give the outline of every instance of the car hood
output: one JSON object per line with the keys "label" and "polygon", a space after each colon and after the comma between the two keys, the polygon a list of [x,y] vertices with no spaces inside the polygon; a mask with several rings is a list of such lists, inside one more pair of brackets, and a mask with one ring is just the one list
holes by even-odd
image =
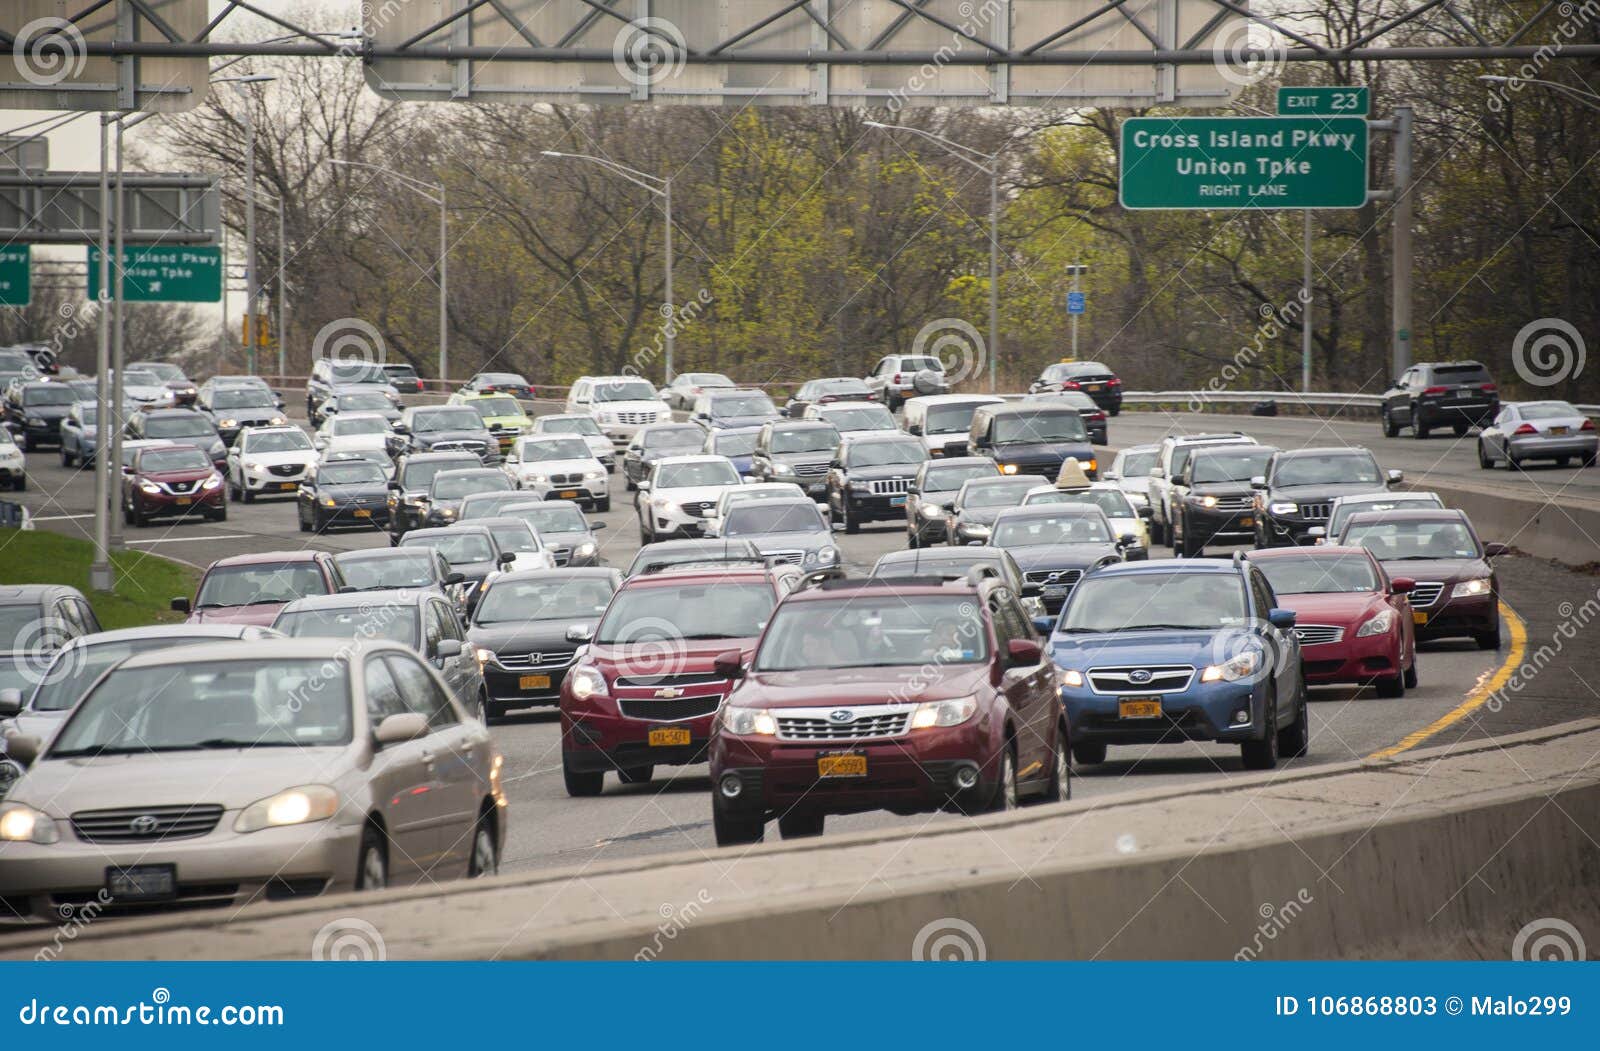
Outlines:
{"label": "car hood", "polygon": [[579,436],[585,441],[591,450],[598,456],[603,454],[609,456],[614,454],[615,449],[610,439],[602,435],[593,435],[585,434]]}
{"label": "car hood", "polygon": [[915,477],[919,464],[891,464],[879,466],[855,466],[848,468],[848,480],[853,481],[860,481],[894,479],[909,479]]}
{"label": "car hood", "polygon": [[1487,562],[1478,558],[1460,559],[1445,559],[1407,560],[1380,561],[1390,577],[1406,577],[1419,581],[1442,581],[1447,582],[1488,577],[1493,572]]}
{"label": "car hood", "polygon": [[774,551],[793,550],[816,551],[833,544],[832,535],[828,532],[790,531],[732,537],[726,539],[751,540],[764,555]]}
{"label": "car hood", "polygon": [[832,450],[814,450],[812,451],[799,451],[773,452],[768,455],[773,462],[791,465],[801,465],[828,464],[832,458]]}
{"label": "car hood", "polygon": [[663,402],[655,400],[639,400],[635,401],[609,401],[593,403],[592,411],[599,414],[617,412],[631,413],[638,412],[648,412],[660,415],[669,415],[669,411]]}
{"label": "car hood", "polygon": [[730,698],[731,703],[765,708],[834,707],[940,700],[967,696],[982,688],[988,681],[988,663],[972,665],[944,664],[937,675],[918,674],[919,665],[901,665],[885,667],[828,669],[824,683],[819,683],[819,672],[810,669],[790,672],[753,672],[738,684]]}
{"label": "car hood", "polygon": [[996,460],[1060,459],[1070,456],[1083,460],[1095,458],[1095,453],[1089,442],[1064,441],[1060,442],[1027,442],[1001,443],[992,447],[991,454]]}
{"label": "car hood", "polygon": [[206,414],[214,420],[231,419],[241,423],[267,420],[284,417],[283,412],[274,405],[255,405],[235,408],[211,409]]}
{"label": "car hood", "polygon": [[698,446],[683,446],[679,447],[646,449],[640,449],[638,453],[639,462],[649,464],[664,458],[695,455],[699,455]]}
{"label": "car hood", "polygon": [[577,617],[563,620],[523,622],[472,626],[467,633],[471,644],[495,651],[557,651],[570,652],[579,645],[566,639],[566,631],[573,624],[586,623],[592,626],[598,619],[598,613],[588,618]]}
{"label": "car hood", "polygon": [[715,416],[710,420],[713,426],[720,429],[728,429],[760,426],[779,418],[775,413],[763,413],[759,414],[726,416]]}
{"label": "car hood", "polygon": [[209,466],[205,468],[194,468],[170,471],[150,472],[144,472],[137,476],[142,479],[167,483],[201,481],[211,477],[215,471]]}
{"label": "car hood", "polygon": [[548,474],[553,473],[577,473],[598,470],[598,466],[593,459],[572,459],[568,460],[543,460],[535,462],[523,462],[518,469],[520,473],[535,472]]}
{"label": "car hood", "polygon": [[1251,496],[1254,492],[1247,479],[1243,481],[1208,482],[1197,482],[1189,488],[1191,492],[1200,495],[1229,496]]}
{"label": "car hood", "polygon": [[246,452],[242,458],[246,462],[257,463],[267,466],[288,464],[307,465],[317,462],[318,456],[314,449],[304,449],[262,453]]}
{"label": "car hood", "polygon": [[1105,558],[1117,555],[1117,548],[1112,544],[1100,543],[1086,544],[1063,544],[1012,546],[1004,548],[1024,571],[1033,569],[1085,568]]}
{"label": "car hood", "polygon": [[171,392],[164,386],[149,386],[138,384],[125,384],[123,388],[125,396],[138,400],[152,400],[166,398]]}
{"label": "car hood", "polygon": [[1208,630],[1151,630],[1120,633],[1074,635],[1056,634],[1049,641],[1049,650],[1057,666],[1080,669],[1102,666],[1191,664],[1198,669],[1238,652],[1236,641],[1223,646],[1215,645],[1220,632]]}
{"label": "car hood", "polygon": [[999,514],[1014,505],[961,509],[957,515],[957,522],[964,524],[992,524]]}
{"label": "car hood", "polygon": [[330,435],[326,440],[326,449],[359,449],[383,451],[387,449],[387,436],[383,434]]}
{"label": "car hood", "polygon": [[58,819],[79,811],[109,808],[219,803],[228,811],[238,811],[258,800],[297,785],[334,782],[349,762],[348,746],[310,748],[270,747],[54,759],[47,756],[33,765],[7,798],[18,800],[32,799],[34,804]]}
{"label": "car hood", "polygon": [[187,623],[236,624],[270,627],[279,613],[287,603],[263,603],[254,605],[195,609],[187,618]]}
{"label": "car hood", "polygon": [[1332,593],[1281,594],[1276,597],[1280,607],[1295,610],[1299,624],[1329,624],[1347,626],[1362,622],[1381,609],[1387,607],[1385,596],[1378,592],[1342,592]]}
{"label": "car hood", "polygon": [[365,482],[333,485],[324,484],[319,487],[321,493],[343,501],[360,500],[386,502],[388,489],[385,484]]}
{"label": "car hood", "polygon": [[24,407],[21,411],[25,418],[29,416],[49,420],[59,420],[65,418],[71,410],[71,405],[37,405]]}
{"label": "car hood", "polygon": [[649,494],[651,498],[662,496],[671,501],[678,504],[708,502],[714,504],[723,492],[732,487],[731,483],[725,485],[685,487],[657,490],[652,490]]}
{"label": "car hood", "polygon": [[1388,486],[1384,482],[1370,483],[1324,483],[1275,487],[1270,491],[1271,499],[1299,502],[1325,502],[1337,497],[1386,491]]}
{"label": "car hood", "polygon": [[663,676],[711,672],[716,656],[737,649],[747,658],[754,652],[757,637],[711,640],[686,640],[666,650],[653,643],[643,648],[643,653],[630,662],[628,656],[630,652],[640,653],[639,646],[591,643],[584,654],[584,660],[600,667],[609,678],[619,675]]}
{"label": "car hood", "polygon": [[495,440],[485,428],[477,430],[449,430],[418,432],[413,432],[413,436],[419,443],[431,445],[443,442],[458,441],[476,441],[489,442]]}

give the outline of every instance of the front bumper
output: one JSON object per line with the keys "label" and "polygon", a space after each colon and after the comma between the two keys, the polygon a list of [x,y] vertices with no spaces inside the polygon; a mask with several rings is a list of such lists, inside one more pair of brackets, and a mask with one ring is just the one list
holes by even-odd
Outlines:
{"label": "front bumper", "polygon": [[[706,762],[715,710],[726,693],[726,684],[717,684],[715,689],[668,701],[654,701],[647,697],[621,699],[631,712],[643,712],[653,704],[660,708],[663,719],[635,718],[622,714],[616,697],[592,697],[581,703],[563,700],[561,707],[562,746],[565,765],[577,771],[588,772],[635,768],[650,765],[689,765]],[[650,743],[651,731],[687,731],[688,743]],[[707,713],[686,718],[667,718],[709,708]]]}
{"label": "front bumper", "polygon": [[389,513],[386,506],[380,504],[363,506],[341,505],[332,509],[319,505],[315,511],[325,523],[387,527]]}
{"label": "front bumper", "polygon": [[1401,635],[1392,629],[1389,633],[1359,637],[1353,636],[1358,626],[1350,626],[1341,642],[1310,645],[1302,644],[1303,667],[1306,683],[1316,685],[1347,683],[1366,683],[1376,678],[1392,678],[1402,672]]}
{"label": "front bumper", "polygon": [[572,664],[507,668],[492,659],[484,664],[482,670],[484,680],[491,702],[510,708],[559,705],[562,684]]}
{"label": "front bumper", "polygon": [[1316,544],[1317,539],[1324,537],[1328,520],[1280,516],[1264,513],[1259,516],[1262,533],[1267,541],[1267,546],[1279,546]]}
{"label": "front bumper", "polygon": [[43,445],[53,445],[59,447],[61,441],[60,420],[44,420],[36,422],[26,421],[18,433],[19,437],[25,433],[28,442],[31,447],[39,447]]}
{"label": "front bumper", "polygon": [[1185,507],[1186,521],[1190,537],[1202,543],[1209,543],[1216,540],[1252,540],[1255,535],[1255,512],[1253,507],[1232,510],[1210,509],[1189,502]]}
{"label": "front bumper", "polygon": [[1498,599],[1495,593],[1451,599],[1450,591],[1454,584],[1447,584],[1439,600],[1429,607],[1413,610],[1416,637],[1419,641],[1472,636],[1493,632],[1498,625]]}
{"label": "front bumper", "polygon": [[519,480],[518,484],[520,488],[540,500],[571,500],[585,505],[609,497],[609,484],[603,475],[600,479],[588,480],[570,484],[557,484],[550,482],[534,482]]}
{"label": "front bumper", "polygon": [[[1073,741],[1112,744],[1151,744],[1193,741],[1241,742],[1261,738],[1265,702],[1256,697],[1254,685],[1248,682],[1192,684],[1182,692],[1141,696],[1161,701],[1161,716],[1154,718],[1121,718],[1120,701],[1142,697],[1137,694],[1110,695],[1093,693],[1087,686],[1063,688],[1061,696],[1066,709]],[[1232,715],[1242,709],[1251,713],[1249,722],[1234,723]]]}
{"label": "front bumper", "polygon": [[847,490],[841,495],[848,503],[850,517],[857,521],[904,520],[907,497],[903,494],[893,494],[879,495]]}
{"label": "front bumper", "polygon": [[253,493],[295,493],[305,475],[307,468],[301,465],[292,475],[280,475],[269,470],[257,472],[245,471],[241,473],[245,489]]}
{"label": "front bumper", "polygon": [[156,495],[140,492],[135,498],[135,505],[141,514],[148,517],[175,515],[222,510],[225,506],[225,492],[222,486],[214,490],[200,492],[190,496]]}

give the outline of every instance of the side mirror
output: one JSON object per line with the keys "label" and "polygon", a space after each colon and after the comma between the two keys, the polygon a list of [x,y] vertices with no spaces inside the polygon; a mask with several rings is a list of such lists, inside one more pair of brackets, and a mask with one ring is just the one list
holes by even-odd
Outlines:
{"label": "side mirror", "polygon": [[17,715],[22,709],[23,699],[21,688],[7,688],[0,691],[0,717],[9,717]]}
{"label": "side mirror", "polygon": [[402,421],[396,421],[391,426],[393,430],[398,434],[409,434],[409,427]]}
{"label": "side mirror", "polygon": [[1508,545],[1498,542],[1489,542],[1485,544],[1485,551],[1486,557],[1491,558],[1501,556],[1509,553],[1511,549]]}
{"label": "side mirror", "polygon": [[457,572],[451,572],[444,577],[442,583],[446,586],[452,586],[464,583],[465,579],[464,574]]}
{"label": "side mirror", "polygon": [[1259,490],[1267,488],[1266,479],[1264,475],[1257,475],[1251,477],[1249,481],[1251,488]]}
{"label": "side mirror", "polygon": [[594,522],[590,524],[590,530],[593,531],[605,530],[608,526],[607,522],[600,521],[602,522]]}
{"label": "side mirror", "polygon": [[1039,663],[1042,656],[1042,647],[1035,641],[1023,639],[1011,639],[1007,645],[1008,657],[1012,666],[1031,666]]}
{"label": "side mirror", "polygon": [[790,408],[786,405],[777,409],[777,414],[781,417],[790,417]]}
{"label": "side mirror", "polygon": [[1124,547],[1131,547],[1138,546],[1139,540],[1136,534],[1126,533],[1118,536],[1118,545]]}
{"label": "side mirror", "polygon": [[186,597],[176,597],[170,600],[169,607],[172,611],[185,614],[191,614],[192,608],[190,599]]}
{"label": "side mirror", "polygon": [[1394,485],[1403,481],[1404,475],[1403,471],[1399,469],[1390,469],[1386,472],[1387,484]]}
{"label": "side mirror", "polygon": [[497,563],[502,566],[512,565],[516,560],[516,553],[507,551],[500,553],[497,559]]}
{"label": "side mirror", "polygon": [[19,734],[6,738],[6,754],[18,763],[24,766],[31,765],[37,758],[42,747],[42,741],[38,736]]}
{"label": "side mirror", "polygon": [[1054,618],[1046,616],[1032,618],[1032,625],[1037,632],[1042,635],[1048,635],[1053,631],[1054,623]]}
{"label": "side mirror", "polygon": [[1326,529],[1322,526],[1310,526],[1307,530],[1307,535],[1314,537],[1322,538],[1326,536]]}
{"label": "side mirror", "polygon": [[1152,478],[1162,478],[1166,476],[1166,473],[1164,469],[1160,467],[1153,467],[1148,474]]}
{"label": "side mirror", "polygon": [[741,651],[731,650],[718,654],[714,659],[714,671],[717,676],[731,680],[736,680],[744,677],[743,659]]}
{"label": "side mirror", "polygon": [[346,594],[357,593],[359,589],[352,585],[346,584],[340,586],[338,590],[338,594]]}
{"label": "side mirror", "polygon": [[1284,608],[1274,608],[1269,610],[1268,619],[1273,626],[1284,630],[1294,628],[1297,617],[1295,611]]}
{"label": "side mirror", "polygon": [[438,642],[435,648],[435,656],[440,659],[458,658],[463,651],[463,646],[460,640],[454,639],[443,639]]}
{"label": "side mirror", "polygon": [[575,643],[587,643],[593,639],[593,628],[587,623],[576,623],[569,626],[565,633],[566,640]]}
{"label": "side mirror", "polygon": [[425,736],[429,731],[426,717],[419,713],[403,713],[389,715],[383,719],[373,732],[374,743],[380,747],[401,743]]}
{"label": "side mirror", "polygon": [[386,484],[386,489],[393,491],[401,491],[402,487],[398,480],[389,480]]}
{"label": "side mirror", "polygon": [[1396,577],[1391,580],[1391,592],[1398,594],[1409,594],[1415,589],[1415,579],[1404,577]]}
{"label": "side mirror", "polygon": [[923,433],[923,427],[919,424],[909,424],[906,429],[908,434],[916,436],[921,436]]}
{"label": "side mirror", "polygon": [[1100,480],[1107,481],[1115,481],[1120,480],[1120,475],[1118,472],[1110,471],[1101,472]]}
{"label": "side mirror", "polygon": [[636,489],[641,493],[650,491],[652,484],[649,478],[642,479],[636,483]]}

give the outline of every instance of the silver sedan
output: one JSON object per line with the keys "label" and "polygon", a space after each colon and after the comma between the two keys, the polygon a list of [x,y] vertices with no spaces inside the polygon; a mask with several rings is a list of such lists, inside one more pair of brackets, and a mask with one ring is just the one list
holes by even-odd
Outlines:
{"label": "silver sedan", "polygon": [[1530,460],[1550,460],[1563,467],[1575,459],[1585,467],[1595,466],[1599,440],[1594,422],[1565,400],[1504,403],[1491,425],[1482,430],[1478,442],[1479,466],[1486,469],[1502,464],[1513,469]]}

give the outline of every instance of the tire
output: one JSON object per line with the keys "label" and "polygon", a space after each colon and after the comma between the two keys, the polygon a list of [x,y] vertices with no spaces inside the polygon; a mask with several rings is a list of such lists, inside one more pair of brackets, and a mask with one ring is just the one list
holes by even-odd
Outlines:
{"label": "tire", "polygon": [[213,521],[220,522],[225,522],[228,517],[228,511],[226,505],[223,505],[211,516]]}
{"label": "tire", "polygon": [[1407,686],[1404,680],[1404,673],[1392,676],[1376,679],[1373,685],[1379,697],[1392,699],[1404,697]]}
{"label": "tire", "polygon": [[1387,438],[1394,438],[1399,436],[1399,427],[1393,420],[1386,408],[1381,414],[1382,419],[1381,424],[1382,435]]}
{"label": "tire", "polygon": [[300,532],[311,532],[311,526],[303,514],[297,508],[297,523]]}
{"label": "tire", "polygon": [[633,479],[626,474],[626,470],[624,472],[625,491],[630,492],[635,492],[636,488]]}
{"label": "tire", "polygon": [[645,766],[618,770],[619,781],[623,784],[649,784],[653,780],[654,768],[653,764]]}
{"label": "tire", "polygon": [[1203,544],[1194,544],[1190,532],[1186,524],[1180,538],[1180,547],[1177,553],[1180,558],[1195,558],[1203,555]]}
{"label": "tire", "polygon": [[720,806],[713,803],[713,822],[715,839],[718,846],[735,846],[759,843],[764,839],[764,822],[758,818],[729,814]]}
{"label": "tire", "polygon": [[385,837],[378,829],[369,825],[363,832],[358,853],[358,862],[356,878],[356,889],[373,891],[385,889],[388,882],[387,846]]}
{"label": "tire", "polygon": [[1309,751],[1310,736],[1308,703],[1303,681],[1299,689],[1299,700],[1296,719],[1294,724],[1277,732],[1277,750],[1284,758],[1301,758],[1307,755]]}
{"label": "tire", "polygon": [[847,496],[841,503],[841,510],[845,533],[851,535],[859,534],[860,530],[860,523],[854,518],[850,514]]}
{"label": "tire", "polygon": [[31,441],[28,433],[25,431],[17,437],[16,443],[21,451],[25,453],[32,451]]}
{"label": "tire", "polygon": [[150,519],[142,512],[136,503],[131,512],[132,516],[131,523],[135,528],[145,528],[149,525]]}
{"label": "tire", "polygon": [[1430,434],[1430,428],[1414,420],[1412,427],[1412,435],[1415,440],[1427,440]]}
{"label": "tire", "polygon": [[61,467],[65,469],[72,467],[72,460],[63,443],[60,453]]}
{"label": "tire", "polygon": [[494,725],[506,716],[509,708],[504,704],[490,700],[483,703],[483,713],[486,725]]}
{"label": "tire", "polygon": [[240,492],[230,479],[226,484],[228,500],[231,502],[239,502],[240,498]]}
{"label": "tire", "polygon": [[602,499],[596,500],[594,505],[596,513],[605,513],[610,511],[611,507],[611,501],[609,496]]}
{"label": "tire", "polygon": [[310,531],[318,535],[322,535],[327,528],[328,524],[324,517],[319,513],[314,511]]}
{"label": "tire", "polygon": [[589,772],[572,770],[564,755],[563,760],[563,776],[565,788],[570,797],[579,798],[601,796],[604,785],[604,771]]}
{"label": "tire", "polygon": [[1600,453],[1590,453],[1580,461],[1582,467],[1595,467],[1598,459],[1600,459]]}
{"label": "tire", "polygon": [[907,548],[913,550],[919,549],[923,546],[919,538],[918,532],[914,530],[908,530],[907,537]]}
{"label": "tire", "polygon": [[1453,425],[1452,430],[1455,437],[1462,437],[1466,435],[1470,429],[1470,425],[1462,423]]}
{"label": "tire", "polygon": [[1105,762],[1107,754],[1107,745],[1102,742],[1081,742],[1071,745],[1071,751],[1074,762],[1081,765],[1092,765]]}
{"label": "tire", "polygon": [[467,878],[471,879],[492,876],[498,874],[499,853],[494,831],[491,812],[481,812],[475,824],[471,854],[469,860]]}
{"label": "tire", "polygon": [[1152,544],[1164,545],[1169,543],[1169,532],[1164,522],[1158,520],[1153,514],[1149,526]]}
{"label": "tire", "polygon": [[1012,811],[1019,807],[1016,760],[1014,747],[1008,742],[1002,752],[1000,759],[1000,773],[993,796],[989,801],[987,809],[993,812]]}
{"label": "tire", "polygon": [[1068,730],[1064,724],[1058,725],[1050,780],[1044,792],[1030,802],[1037,803],[1049,803],[1065,801],[1071,799],[1071,750],[1068,740]]}
{"label": "tire", "polygon": [[1493,469],[1495,465],[1494,461],[1488,457],[1485,443],[1481,440],[1477,443],[1478,461],[1480,469]]}
{"label": "tire", "polygon": [[21,492],[27,490],[27,480],[25,475],[20,475],[12,482],[12,487],[14,491]]}
{"label": "tire", "polygon": [[1267,707],[1269,721],[1262,738],[1258,740],[1246,741],[1241,744],[1241,757],[1246,770],[1271,770],[1277,766],[1279,756],[1278,743],[1279,738],[1274,710],[1275,704],[1275,696],[1269,696]]}
{"label": "tire", "polygon": [[798,814],[788,813],[779,817],[778,823],[780,835],[784,840],[816,837],[824,834],[825,816],[821,814]]}
{"label": "tire", "polygon": [[254,502],[257,495],[246,487],[242,487],[240,497],[243,503],[249,504]]}
{"label": "tire", "polygon": [[1404,671],[1403,676],[1404,685],[1408,689],[1413,689],[1417,688],[1418,682],[1418,673],[1415,655],[1413,655],[1413,659],[1411,665]]}
{"label": "tire", "polygon": [[1492,631],[1475,635],[1474,639],[1479,650],[1491,651],[1500,649],[1502,644],[1502,635],[1500,626],[1497,618],[1496,623]]}

